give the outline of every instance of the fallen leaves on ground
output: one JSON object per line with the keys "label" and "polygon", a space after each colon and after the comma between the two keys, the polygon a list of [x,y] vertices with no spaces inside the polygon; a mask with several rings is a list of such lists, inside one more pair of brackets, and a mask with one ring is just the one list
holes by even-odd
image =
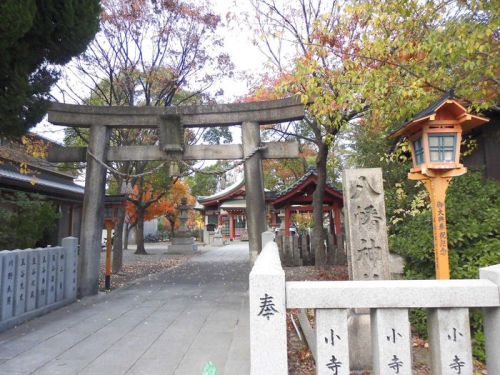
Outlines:
{"label": "fallen leaves on ground", "polygon": [[[111,276],[111,290],[122,287],[135,280],[146,276],[167,271],[180,265],[186,262],[189,257],[183,256],[159,259],[152,259],[136,260],[128,264],[124,264],[120,272]],[[101,264],[99,279],[99,288],[102,292],[105,290],[104,286],[105,274],[105,266]]]}

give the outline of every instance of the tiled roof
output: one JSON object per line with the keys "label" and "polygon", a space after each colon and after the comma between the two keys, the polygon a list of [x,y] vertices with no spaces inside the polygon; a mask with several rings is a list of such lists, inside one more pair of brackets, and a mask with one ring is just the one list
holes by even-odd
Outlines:
{"label": "tiled roof", "polygon": [[[84,187],[71,182],[64,183],[62,182],[49,180],[43,177],[35,176],[34,183],[35,181],[35,186],[37,185],[54,189],[61,191],[70,192],[84,195]],[[33,176],[1,168],[0,171],[0,177],[17,181],[25,183],[31,183],[33,180]]]}
{"label": "tiled roof", "polygon": [[[317,177],[317,171],[315,167],[309,167],[304,175],[296,181],[286,189],[284,191],[277,194],[276,198],[279,198],[286,195],[298,187],[304,182],[311,176],[313,175]],[[326,183],[329,188],[334,190],[340,193],[342,193],[342,192],[335,188],[330,184]]]}
{"label": "tiled roof", "polygon": [[202,196],[198,197],[198,202],[202,203],[207,201],[216,200],[216,199],[224,196],[238,189],[242,186],[244,185],[244,180],[243,178],[239,180],[237,180],[237,181],[226,188],[210,196]]}

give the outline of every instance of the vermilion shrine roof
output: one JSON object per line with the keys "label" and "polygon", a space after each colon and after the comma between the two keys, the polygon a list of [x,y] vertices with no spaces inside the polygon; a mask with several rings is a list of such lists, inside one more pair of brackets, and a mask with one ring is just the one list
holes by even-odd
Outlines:
{"label": "vermilion shrine roof", "polygon": [[[316,187],[317,181],[317,171],[313,168],[309,168],[305,174],[293,184],[275,198],[273,206],[278,209],[288,205],[310,205],[312,202],[312,195]],[[324,204],[328,204],[339,203],[341,207],[343,204],[343,197],[342,192],[327,184],[325,188]]]}
{"label": "vermilion shrine roof", "polygon": [[[244,197],[246,193],[245,180],[242,178],[226,188],[212,195],[208,196],[202,196],[198,197],[198,203],[205,207],[216,204],[220,204],[223,202],[227,202],[236,198],[240,197]],[[265,200],[267,201],[272,200],[275,196],[275,192],[265,190]]]}
{"label": "vermilion shrine roof", "polygon": [[226,200],[242,194],[245,190],[245,183],[244,179],[240,179],[231,185],[221,191],[209,196],[202,196],[198,197],[198,202],[204,206],[205,206],[219,202],[223,200]]}

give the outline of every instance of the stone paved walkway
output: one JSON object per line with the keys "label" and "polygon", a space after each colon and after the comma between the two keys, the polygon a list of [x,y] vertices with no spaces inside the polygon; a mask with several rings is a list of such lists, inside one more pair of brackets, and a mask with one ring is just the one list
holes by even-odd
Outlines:
{"label": "stone paved walkway", "polygon": [[204,365],[211,360],[217,368],[217,375],[249,374],[248,274],[250,269],[248,258],[248,243],[236,243],[220,248],[204,249],[201,254],[194,257],[187,263],[168,272],[140,280],[128,287],[116,290],[111,293],[85,298],[78,302],[0,334],[0,375],[31,374],[87,374],[149,374],[201,375]]}

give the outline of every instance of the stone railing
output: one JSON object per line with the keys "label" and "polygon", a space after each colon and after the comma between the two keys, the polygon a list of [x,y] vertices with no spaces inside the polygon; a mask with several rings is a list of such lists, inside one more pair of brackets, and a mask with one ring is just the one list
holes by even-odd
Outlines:
{"label": "stone railing", "polygon": [[349,352],[348,319],[350,309],[370,309],[371,329],[372,366],[374,374],[411,374],[411,339],[408,308],[426,308],[428,312],[428,328],[432,362],[432,374],[473,374],[468,307],[483,307],[483,312],[488,374],[500,374],[500,265],[480,269],[481,280],[430,280],[285,282],[285,276],[280,263],[278,248],[265,232],[262,239],[264,246],[250,274],[250,310],[251,374],[287,374],[286,308],[315,309],[315,332],[312,348],[317,364],[316,374],[349,374],[350,365]]}
{"label": "stone railing", "polygon": [[63,238],[61,247],[54,247],[6,251],[0,251],[0,332],[29,319],[39,316],[76,300],[77,267],[78,251],[78,239],[74,237]]}

